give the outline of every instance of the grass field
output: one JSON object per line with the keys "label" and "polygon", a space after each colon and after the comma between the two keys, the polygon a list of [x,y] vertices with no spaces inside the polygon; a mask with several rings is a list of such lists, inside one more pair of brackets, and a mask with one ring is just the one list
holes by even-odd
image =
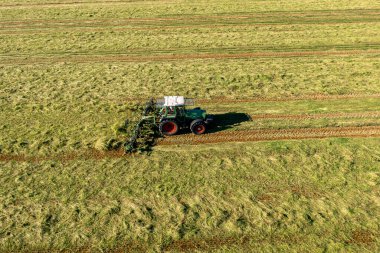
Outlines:
{"label": "grass field", "polygon": [[[380,252],[380,86],[380,2],[371,0],[357,1],[342,0],[250,1],[114,1],[2,0],[0,7],[0,252],[184,252],[248,252],[252,251],[267,252]],[[125,156],[119,148],[126,138],[124,121],[138,119],[142,103],[151,96],[160,97],[166,95],[182,95],[198,99],[196,103],[217,118],[217,127],[208,134],[197,138],[187,134],[160,139],[150,152]]]}

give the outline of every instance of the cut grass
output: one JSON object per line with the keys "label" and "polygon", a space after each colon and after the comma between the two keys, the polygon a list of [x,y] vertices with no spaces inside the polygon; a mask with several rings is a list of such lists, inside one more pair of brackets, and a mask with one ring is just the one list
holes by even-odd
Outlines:
{"label": "cut grass", "polygon": [[[353,0],[238,1],[112,1],[2,0],[0,7],[0,252],[87,252],[129,251],[154,252],[207,251],[220,252],[246,252],[253,249],[263,252],[291,252],[380,251],[379,232],[380,202],[379,175],[380,161],[379,138],[354,139],[338,138],[319,140],[156,146],[151,153],[125,156],[119,151],[103,151],[118,148],[125,137],[124,119],[138,119],[137,101],[171,94],[199,98],[202,103],[198,104],[227,124],[222,130],[275,129],[305,127],[379,125],[379,118],[370,114],[379,112],[380,77],[379,50],[379,2],[374,0]],[[255,115],[319,115],[314,118],[255,119]],[[249,56],[241,59],[225,59],[234,55],[242,58],[248,51]],[[253,116],[253,121],[242,120],[247,114]],[[327,100],[312,98],[334,95]],[[349,117],[328,117],[340,113]],[[123,62],[131,57],[135,57],[134,62]],[[231,115],[240,117],[239,123]]]}
{"label": "cut grass", "polygon": [[[380,93],[378,82],[380,78],[380,67],[377,56],[358,56],[333,56],[296,58],[232,59],[217,60],[211,59],[185,60],[178,62],[112,63],[59,63],[46,65],[0,66],[0,76],[3,81],[0,85],[1,91],[1,102],[5,104],[23,102],[27,104],[34,101],[38,104],[60,100],[70,101],[70,104],[93,100],[98,101],[113,99],[122,101],[126,98],[147,98],[151,96],[161,96],[166,95],[169,86],[171,92],[193,97],[208,98],[212,97],[227,96],[232,98],[277,97],[296,95],[309,95],[317,93],[326,94],[349,94],[353,93],[366,94]],[[9,97],[14,92],[16,96]]]}
{"label": "cut grass", "polygon": [[223,0],[224,1],[208,0],[196,1],[136,1],[120,3],[107,2],[99,3],[93,3],[64,5],[60,4],[43,6],[39,5],[3,6],[0,9],[1,16],[3,20],[14,20],[15,17],[25,19],[45,19],[49,18],[58,19],[80,19],[89,18],[93,19],[106,18],[161,17],[184,16],[198,14],[219,15],[235,13],[241,14],[266,12],[276,12],[280,15],[290,11],[294,12],[313,11],[318,11],[323,13],[334,12],[340,12],[346,10],[355,10],[359,12],[370,9],[380,9],[380,5],[377,0],[353,1],[348,0],[336,1],[331,1],[327,0],[319,1],[314,0],[310,1],[297,0],[291,2],[283,0],[274,2],[272,1],[251,1],[247,0],[241,1],[239,5],[234,2]]}
{"label": "cut grass", "polygon": [[[31,54],[36,55],[58,56],[67,55],[107,55],[114,54],[145,55],[207,53],[271,52],[314,51],[323,51],[335,49],[342,50],[353,50],[380,49],[378,32],[380,24],[374,23],[370,24],[346,24],[324,27],[313,25],[280,26],[273,30],[273,26],[241,28],[237,30],[229,28],[196,28],[184,30],[163,31],[159,30],[150,30],[98,31],[83,32],[82,30],[75,32],[58,30],[43,34],[17,34],[17,36],[4,36],[1,42],[2,52],[1,56],[22,56],[26,57]],[[360,40],[354,35],[360,33]]]}
{"label": "cut grass", "polygon": [[[44,161],[38,164],[6,162],[2,164],[0,180],[2,186],[0,190],[2,223],[0,244],[3,250],[18,250],[38,248],[49,250],[82,247],[89,247],[93,250],[100,249],[110,249],[125,244],[146,245],[149,249],[177,251],[183,249],[223,250],[231,249],[244,253],[244,247],[259,247],[264,250],[286,251],[290,250],[305,251],[326,248],[340,248],[346,251],[365,250],[378,251],[377,237],[373,236],[365,243],[356,235],[360,230],[378,236],[379,210],[378,192],[379,164],[378,139],[331,139],[320,141],[289,141],[173,147],[157,147],[151,155],[100,161],[83,160],[69,161],[64,164],[57,161]],[[298,235],[296,240],[291,239],[294,235]]]}

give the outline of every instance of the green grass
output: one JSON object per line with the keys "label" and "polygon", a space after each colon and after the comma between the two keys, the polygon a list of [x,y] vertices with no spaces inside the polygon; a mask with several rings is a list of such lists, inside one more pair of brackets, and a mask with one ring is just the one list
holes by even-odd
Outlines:
{"label": "green grass", "polygon": [[277,58],[260,59],[200,60],[188,60],[177,62],[115,63],[61,63],[45,65],[17,65],[0,67],[1,87],[1,102],[5,104],[12,103],[24,103],[34,102],[38,104],[62,100],[70,101],[70,104],[95,100],[99,101],[116,100],[122,101],[131,97],[146,98],[152,96],[162,96],[166,94],[169,86],[171,91],[193,97],[206,98],[221,96],[226,96],[234,98],[247,97],[277,97],[320,93],[325,94],[343,94],[358,93],[363,94],[380,93],[380,89],[378,84],[380,69],[377,57],[354,56],[340,57],[333,57]]}
{"label": "green grass", "polygon": [[[290,2],[282,0],[274,2],[270,1],[255,1],[243,0],[238,3],[227,1],[209,1],[204,0],[200,1],[173,1],[169,2],[161,1],[133,1],[123,4],[119,3],[109,4],[88,4],[65,6],[50,6],[43,8],[40,6],[32,6],[29,8],[1,8],[2,20],[12,20],[16,17],[27,19],[44,19],[48,18],[57,19],[93,19],[106,18],[155,17],[180,16],[199,14],[211,14],[215,15],[235,13],[242,14],[261,12],[277,12],[282,13],[288,11],[297,12],[311,10],[309,11],[319,10],[323,12],[348,10],[375,9],[380,9],[379,3],[376,0],[354,1],[345,0],[341,1],[332,1],[326,0],[320,1],[310,0],[308,1],[298,0]],[[22,3],[26,1],[11,1],[7,0],[3,3]],[[51,1],[34,1],[31,3],[45,3]]]}
{"label": "green grass", "polygon": [[[336,49],[340,50],[359,49],[380,49],[378,30],[380,29],[380,24],[375,22],[371,24],[343,24],[344,29],[340,29],[342,25],[334,25],[327,28],[320,25],[290,25],[274,27],[270,26],[245,26],[236,28],[232,27],[205,28],[199,27],[182,29],[160,30],[135,30],[133,26],[121,31],[114,31],[109,29],[102,31],[90,31],[86,32],[80,31],[70,31],[55,29],[48,33],[38,34],[27,33],[23,34],[17,33],[5,36],[2,41],[3,52],[2,56],[27,56],[31,54],[55,56],[75,54],[80,55],[99,55],[118,54],[145,55],[175,53],[203,53],[207,52],[218,53],[256,52],[269,51],[304,51]],[[360,32],[360,39],[353,35]],[[194,26],[190,23],[185,25]]]}
{"label": "green grass", "polygon": [[[378,251],[379,215],[379,162],[378,139],[332,139],[320,141],[287,141],[156,148],[151,155],[99,161],[83,160],[69,161],[63,164],[55,160],[38,163],[2,163],[0,172],[2,216],[1,243],[3,250],[17,250],[38,248],[47,249],[64,249],[84,246],[93,249],[109,249],[125,243],[157,250],[174,248],[179,243],[190,239],[194,242],[215,238],[231,238],[225,244],[206,244],[204,249],[237,246],[234,250],[244,252],[244,247],[259,247],[263,250],[286,251],[292,250],[307,251],[318,249],[340,249],[346,251],[367,250]],[[370,235],[368,241],[363,244],[352,236],[358,231]],[[247,238],[240,242],[232,238]]]}
{"label": "green grass", "polygon": [[[379,116],[308,119],[255,119],[258,114],[288,114],[379,113],[380,99],[372,95],[380,94],[380,71],[379,2],[374,0],[356,1],[307,0],[285,1],[173,1],[87,2],[48,0],[3,0],[0,5],[0,156],[14,158],[0,163],[0,252],[62,251],[91,252],[121,251],[176,252],[184,251],[245,252],[255,249],[261,252],[379,252],[380,183],[379,178],[380,159],[379,138],[337,138],[313,140],[156,146],[152,152],[123,157],[94,157],[77,155],[96,149],[107,150],[127,137],[122,129],[125,119],[137,120],[139,112],[137,101],[167,95],[182,95],[200,99],[198,105],[214,114],[250,114],[254,120],[242,122],[225,131],[308,127],[380,125]],[[186,59],[189,55],[293,52],[321,51],[324,55],[253,56],[237,59]],[[171,60],[139,58],[171,55],[185,57]],[[312,100],[313,95],[335,95],[325,100]],[[134,62],[122,62],[117,56],[134,56]],[[325,52],[347,51],[346,55],[329,55]],[[257,102],[233,102],[240,99],[256,99]],[[24,155],[30,159],[16,160],[18,154]],[[357,94],[343,100],[339,95]],[[82,58],[90,62],[79,63]],[[219,98],[231,99],[223,102]]]}

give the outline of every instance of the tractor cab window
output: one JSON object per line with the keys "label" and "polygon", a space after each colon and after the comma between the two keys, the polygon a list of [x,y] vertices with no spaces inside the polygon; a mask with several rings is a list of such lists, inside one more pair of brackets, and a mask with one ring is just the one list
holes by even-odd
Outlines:
{"label": "tractor cab window", "polygon": [[178,108],[177,106],[177,115],[180,116],[184,116],[185,112],[183,111],[185,110],[183,106],[179,106]]}
{"label": "tractor cab window", "polygon": [[175,114],[175,108],[173,106],[169,106],[167,107],[168,111],[167,113],[170,115],[171,113],[171,115]]}
{"label": "tractor cab window", "polygon": [[175,115],[175,108],[172,106],[167,106],[165,107],[164,107],[160,110],[160,114],[163,115],[163,114],[170,115]]}

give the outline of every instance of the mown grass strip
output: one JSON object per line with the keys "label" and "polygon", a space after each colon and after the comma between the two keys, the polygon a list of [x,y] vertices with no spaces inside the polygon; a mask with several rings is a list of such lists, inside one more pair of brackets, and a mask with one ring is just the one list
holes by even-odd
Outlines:
{"label": "mown grass strip", "polygon": [[340,21],[338,20],[322,22],[307,22],[303,23],[299,22],[287,23],[251,23],[243,25],[239,23],[235,24],[204,24],[184,25],[180,25],[172,26],[174,25],[152,26],[149,25],[145,26],[132,26],[130,27],[126,25],[85,25],[81,24],[70,26],[16,26],[0,27],[0,34],[17,36],[27,34],[45,34],[62,33],[70,31],[73,32],[98,32],[113,31],[117,32],[130,31],[157,31],[166,32],[176,30],[210,29],[249,29],[261,26],[277,26],[275,27],[294,25],[313,26],[315,25],[326,26],[350,24],[361,24],[369,25],[380,22],[380,20],[357,20],[349,19],[351,20]]}
{"label": "mown grass strip", "polygon": [[238,17],[240,16],[214,19],[209,17],[188,19],[164,18],[144,18],[136,19],[132,18],[128,19],[96,19],[72,20],[68,19],[64,20],[55,19],[49,20],[32,20],[0,21],[1,29],[10,28],[16,29],[19,28],[61,28],[106,27],[130,26],[132,27],[141,26],[149,28],[150,27],[155,27],[159,24],[162,29],[173,27],[181,28],[182,26],[197,27],[202,25],[211,27],[224,25],[227,26],[242,26],[279,25],[290,25],[331,24],[358,23],[379,22],[380,20],[377,16],[368,15],[364,16],[359,15],[357,16],[346,16],[338,17],[334,16],[328,17],[324,17],[318,16],[314,17],[300,18],[289,17],[276,20],[270,19],[264,19],[260,16],[254,17]]}
{"label": "mown grass strip", "polygon": [[107,0],[105,1],[70,1],[56,2],[52,2],[32,3],[34,2],[28,3],[22,2],[18,3],[8,4],[2,4],[0,5],[0,9],[17,8],[24,8],[45,7],[59,7],[68,6],[89,5],[100,5],[119,4],[132,3],[135,1],[125,1],[111,0]]}
{"label": "mown grass strip", "polygon": [[[124,51],[106,50],[80,51],[76,50],[54,51],[44,51],[34,53],[32,58],[29,56],[32,54],[24,52],[0,54],[0,57],[11,59],[13,58],[17,59],[23,57],[32,59],[33,58],[47,58],[72,57],[129,57],[132,59],[136,59],[138,57],[182,57],[186,58],[187,54],[190,57],[206,57],[213,58],[213,54],[216,57],[227,57],[238,58],[242,56],[250,57],[271,56],[296,56],[306,54],[314,55],[323,54],[349,54],[352,50],[355,55],[360,51],[377,54],[380,50],[380,43],[372,42],[374,43],[346,44],[337,44],[306,46],[284,46],[281,48],[276,48],[273,46],[266,46],[258,45],[257,47],[251,46],[227,47],[210,48],[194,47],[184,46],[186,47],[173,47],[169,49],[133,47]],[[283,55],[275,55],[280,52]]]}
{"label": "mown grass strip", "polygon": [[297,57],[322,56],[339,56],[362,55],[376,55],[380,54],[380,50],[342,50],[338,51],[304,51],[294,52],[296,51],[288,52],[269,52],[243,53],[221,54],[187,54],[143,56],[117,55],[112,56],[110,55],[95,55],[76,57],[78,56],[34,57],[27,57],[24,59],[19,59],[23,57],[2,57],[1,65],[12,65],[16,64],[20,65],[31,64],[45,64],[69,62],[81,63],[96,62],[141,62],[164,61],[190,60],[197,59],[232,59],[280,57],[280,58]]}
{"label": "mown grass strip", "polygon": [[[180,144],[195,145],[211,143],[236,142],[247,142],[260,141],[314,139],[318,139],[335,137],[366,138],[380,137],[380,126],[365,126],[363,127],[336,127],[314,128],[300,128],[273,130],[274,129],[256,130],[224,131],[198,136],[191,134],[178,135],[164,138],[158,141],[156,145],[176,145]],[[65,162],[75,160],[89,160],[118,159],[124,157],[131,156],[125,154],[123,149],[108,151],[101,151],[92,149],[79,152],[71,152],[40,156],[28,156],[24,154],[0,154],[0,162],[26,162],[39,163],[44,161],[55,160]]]}
{"label": "mown grass strip", "polygon": [[101,151],[93,149],[83,151],[75,152],[69,152],[58,154],[35,156],[30,156],[23,154],[0,154],[0,162],[24,162],[39,163],[45,161],[59,161],[64,162],[76,160],[85,160],[89,159],[93,160],[114,159],[121,158],[127,156],[123,150]]}

